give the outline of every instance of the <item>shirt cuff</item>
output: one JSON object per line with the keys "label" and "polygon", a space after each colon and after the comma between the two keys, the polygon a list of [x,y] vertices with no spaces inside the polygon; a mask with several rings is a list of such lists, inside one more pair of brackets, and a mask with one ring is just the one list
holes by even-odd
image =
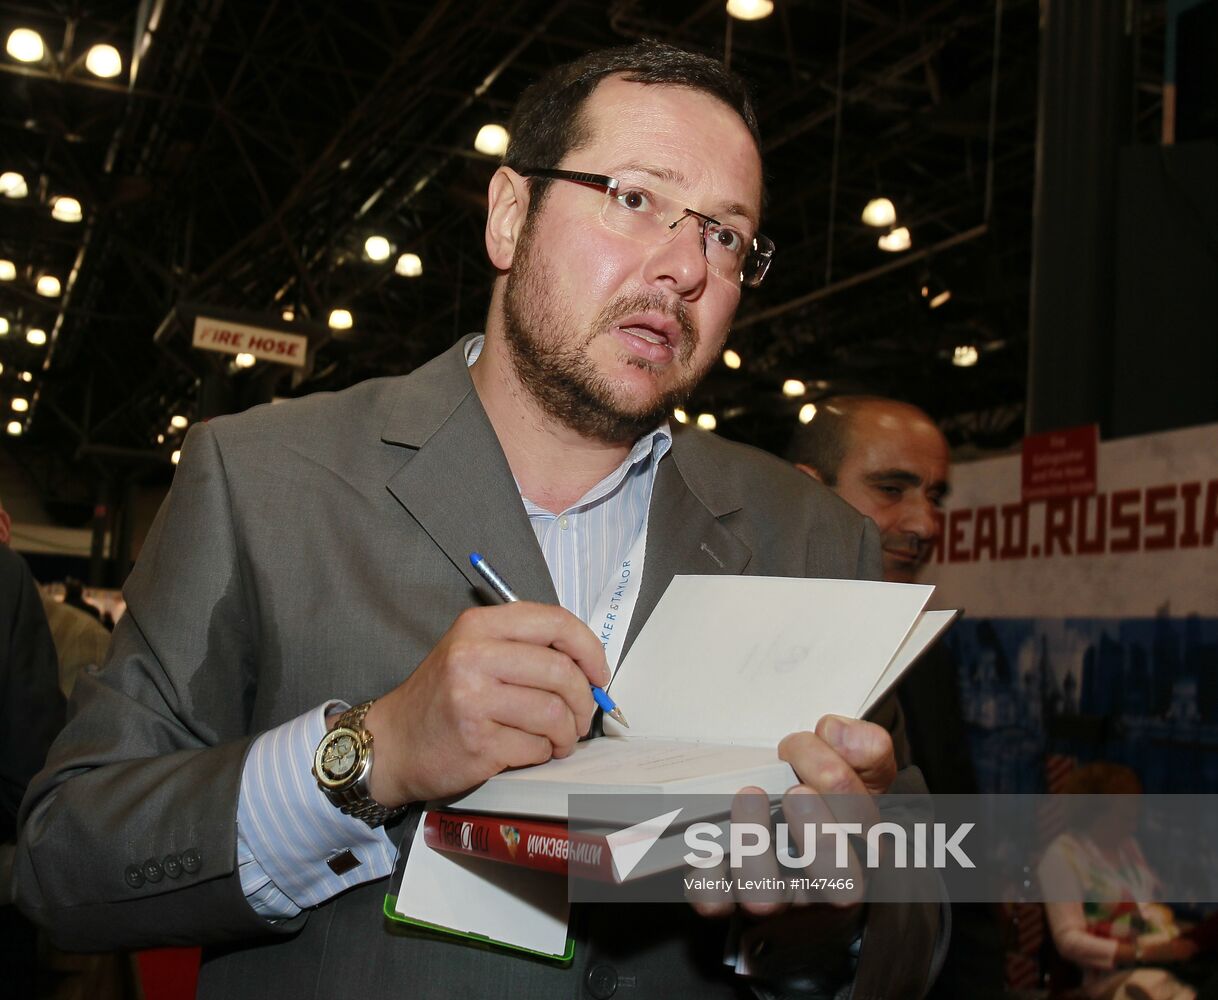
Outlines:
{"label": "shirt cuff", "polygon": [[[239,876],[244,894],[254,910],[268,919],[292,918],[304,908],[315,906],[356,885],[391,874],[395,848],[384,828],[370,828],[363,821],[344,814],[323,794],[310,770],[314,752],[327,730],[326,712],[345,703],[331,701],[254,739],[242,772],[237,818]],[[361,864],[342,875],[335,875],[326,860],[348,850]]]}

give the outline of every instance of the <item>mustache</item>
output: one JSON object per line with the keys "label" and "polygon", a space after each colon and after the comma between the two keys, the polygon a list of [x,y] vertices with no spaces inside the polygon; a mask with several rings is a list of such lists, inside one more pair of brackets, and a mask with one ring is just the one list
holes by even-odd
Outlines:
{"label": "mustache", "polygon": [[693,351],[700,337],[700,333],[683,300],[665,295],[658,290],[653,292],[625,295],[610,302],[602,311],[593,327],[594,331],[602,331],[613,325],[617,320],[638,312],[654,312],[661,313],[675,321],[680,326],[682,333],[680,348],[681,355],[686,356]]}

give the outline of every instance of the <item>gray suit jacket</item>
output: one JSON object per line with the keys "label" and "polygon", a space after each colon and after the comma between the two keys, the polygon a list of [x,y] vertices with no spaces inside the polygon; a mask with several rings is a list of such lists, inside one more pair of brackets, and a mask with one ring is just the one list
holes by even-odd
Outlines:
{"label": "gray suit jacket", "polygon": [[[104,949],[197,942],[209,945],[199,993],[219,997],[356,995],[574,997],[610,974],[628,997],[737,996],[744,987],[722,968],[723,925],[697,920],[685,906],[589,908],[575,920],[580,945],[569,969],[440,940],[393,934],[380,913],[386,882],[369,883],[291,921],[273,927],[248,908],[237,877],[235,817],[243,759],[252,736],[336,696],[355,704],[393,688],[417,665],[461,610],[493,598],[467,561],[470,551],[485,551],[525,599],[556,602],[556,594],[501,448],[476,395],[459,344],[415,373],[196,425],[189,434],[175,480],[125,589],[128,611],[116,628],[105,670],[79,679],[73,716],[24,803],[25,830],[17,864],[18,898],[64,948]],[[632,639],[675,573],[736,573],[874,578],[879,564],[875,530],[838,499],[780,461],[701,432],[678,430],[656,477],[641,598],[629,632]],[[855,997],[917,997],[924,984],[940,920],[934,907],[872,907]],[[893,962],[897,943],[913,952],[908,963]]]}

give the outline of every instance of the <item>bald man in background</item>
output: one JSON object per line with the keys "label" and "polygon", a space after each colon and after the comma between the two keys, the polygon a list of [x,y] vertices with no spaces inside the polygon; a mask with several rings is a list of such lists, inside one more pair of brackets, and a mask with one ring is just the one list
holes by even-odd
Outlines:
{"label": "bald man in background", "polygon": [[[881,536],[884,580],[896,583],[913,583],[943,531],[941,506],[949,490],[949,445],[932,419],[921,408],[879,396],[833,396],[819,402],[813,420],[797,429],[786,456],[798,469],[829,487],[877,525]],[[936,794],[975,794],[978,790],[963,719],[955,659],[942,641],[931,648],[906,675],[898,689],[914,763],[921,768],[930,791]],[[1003,996],[1003,954],[1000,930],[993,909],[981,904],[953,905],[953,932],[948,956],[930,997],[978,999]]]}

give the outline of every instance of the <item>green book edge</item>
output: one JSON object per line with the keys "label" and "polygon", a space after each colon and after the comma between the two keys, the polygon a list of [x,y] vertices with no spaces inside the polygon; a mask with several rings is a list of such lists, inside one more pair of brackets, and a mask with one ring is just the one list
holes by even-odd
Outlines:
{"label": "green book edge", "polygon": [[446,937],[456,937],[475,945],[517,952],[555,964],[568,965],[572,962],[575,950],[575,940],[568,936],[564,953],[557,955],[538,951],[514,944],[493,939],[487,936],[453,929],[402,915],[397,910],[397,895],[387,894],[384,898],[383,913],[389,920]]}

